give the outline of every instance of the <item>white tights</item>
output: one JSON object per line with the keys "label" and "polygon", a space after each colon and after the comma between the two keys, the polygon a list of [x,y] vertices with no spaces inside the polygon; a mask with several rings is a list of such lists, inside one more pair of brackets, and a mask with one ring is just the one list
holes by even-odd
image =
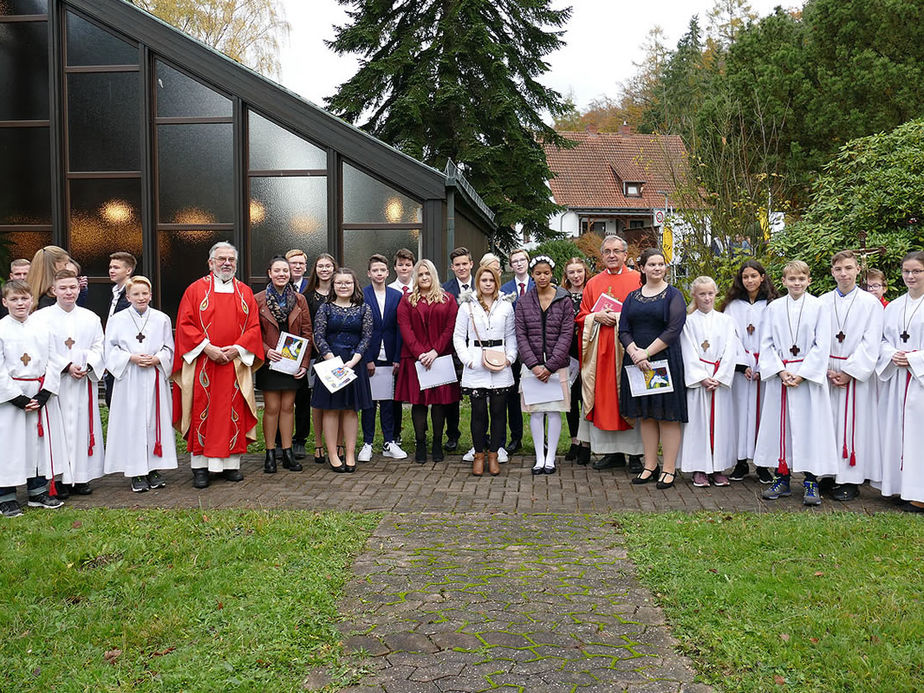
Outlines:
{"label": "white tights", "polygon": [[[554,468],[557,449],[562,427],[562,418],[560,412],[535,412],[530,414],[530,429],[534,444],[536,459],[535,468]],[[545,431],[545,424],[546,420],[548,422],[547,439]]]}

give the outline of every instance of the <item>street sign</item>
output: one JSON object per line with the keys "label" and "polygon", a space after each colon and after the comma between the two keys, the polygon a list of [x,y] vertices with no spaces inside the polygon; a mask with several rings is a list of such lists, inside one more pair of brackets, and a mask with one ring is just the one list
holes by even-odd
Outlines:
{"label": "street sign", "polygon": [[654,210],[654,225],[657,226],[663,225],[665,216],[664,210]]}

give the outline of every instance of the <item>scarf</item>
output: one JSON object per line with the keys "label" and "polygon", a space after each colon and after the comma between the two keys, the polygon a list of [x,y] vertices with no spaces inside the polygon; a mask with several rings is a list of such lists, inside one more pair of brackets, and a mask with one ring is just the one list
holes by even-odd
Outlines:
{"label": "scarf", "polygon": [[296,296],[295,291],[291,284],[287,284],[280,294],[271,283],[267,288],[266,293],[266,300],[267,306],[281,328],[284,330],[288,323],[288,316],[294,308],[296,303]]}

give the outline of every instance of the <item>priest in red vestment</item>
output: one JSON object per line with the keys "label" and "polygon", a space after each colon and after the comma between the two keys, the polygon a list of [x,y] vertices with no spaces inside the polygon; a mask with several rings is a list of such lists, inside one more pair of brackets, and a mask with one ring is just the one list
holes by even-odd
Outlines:
{"label": "priest in red vestment", "polygon": [[639,431],[619,414],[619,382],[622,366],[622,349],[617,338],[619,313],[596,305],[601,296],[606,295],[622,303],[630,292],[641,287],[640,273],[625,266],[628,244],[619,236],[612,235],[605,237],[600,251],[607,269],[588,281],[584,289],[580,309],[576,319],[581,336],[581,366],[585,418],[592,425],[581,439],[589,440],[593,453],[605,455],[593,465],[597,470],[626,465],[624,454],[630,454],[634,466],[641,466],[642,445]]}
{"label": "priest in red vestment", "polygon": [[209,259],[210,273],[189,286],[183,295],[176,320],[176,356],[172,378],[174,382],[174,425],[183,435],[190,453],[194,488],[204,488],[209,485],[211,471],[220,473],[229,481],[241,481],[240,460],[249,442],[255,440],[257,419],[252,375],[262,364],[264,355],[257,308],[251,289],[235,278],[237,251],[230,243],[220,242],[211,247]]}

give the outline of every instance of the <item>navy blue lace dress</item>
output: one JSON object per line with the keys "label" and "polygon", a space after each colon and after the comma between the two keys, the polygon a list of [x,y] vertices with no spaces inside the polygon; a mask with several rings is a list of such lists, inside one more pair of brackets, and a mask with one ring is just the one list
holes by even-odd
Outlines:
{"label": "navy blue lace dress", "polygon": [[[682,293],[669,284],[661,293],[650,297],[642,295],[641,288],[631,292],[624,301],[619,323],[619,338],[624,348],[633,342],[640,348],[647,348],[657,337],[668,345],[667,349],[652,356],[651,361],[667,360],[674,388],[672,393],[635,397],[631,395],[628,379],[623,372],[620,385],[620,414],[627,418],[647,418],[664,421],[687,422],[687,405],[680,337],[686,318],[686,306]],[[623,363],[626,368],[637,368],[626,352]]]}
{"label": "navy blue lace dress", "polygon": [[[345,363],[356,354],[364,354],[368,348],[372,333],[372,313],[368,305],[364,304],[345,308],[329,302],[321,304],[316,313],[314,325],[314,337],[321,360],[329,353],[340,356]],[[368,372],[362,359],[354,369],[357,379],[332,395],[322,383],[316,382],[312,395],[311,406],[318,409],[333,410],[353,409],[358,411],[372,406],[372,400]]]}

